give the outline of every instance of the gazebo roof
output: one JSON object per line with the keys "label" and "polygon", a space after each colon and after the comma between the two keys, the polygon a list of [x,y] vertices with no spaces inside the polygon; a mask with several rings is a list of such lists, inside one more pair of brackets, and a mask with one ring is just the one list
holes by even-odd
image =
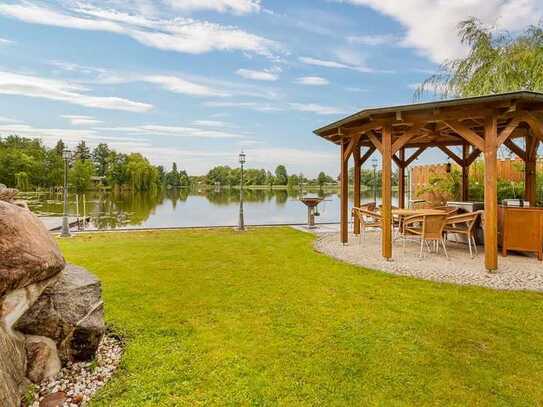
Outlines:
{"label": "gazebo roof", "polygon": [[[392,126],[393,141],[403,136],[408,141],[402,144],[404,148],[427,146],[450,146],[465,144],[465,137],[460,137],[457,132],[472,131],[484,139],[484,119],[492,115],[498,116],[498,131],[511,125],[511,138],[524,136],[528,130],[528,125],[524,123],[519,124],[519,114],[530,115],[538,115],[543,112],[543,93],[520,91],[510,93],[473,97],[377,108],[365,109],[314,131],[316,135],[336,144],[341,144],[354,136],[360,137],[359,145],[370,147],[374,144],[371,140],[379,139],[383,126],[388,125]],[[535,136],[543,136],[543,131]]]}

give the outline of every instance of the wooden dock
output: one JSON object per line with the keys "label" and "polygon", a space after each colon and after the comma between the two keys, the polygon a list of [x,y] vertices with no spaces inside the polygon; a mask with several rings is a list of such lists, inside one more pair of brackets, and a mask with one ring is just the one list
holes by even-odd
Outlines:
{"label": "wooden dock", "polygon": [[[62,227],[62,222],[63,216],[42,216],[38,217],[49,231],[59,231]],[[74,217],[68,217],[68,221],[70,228],[78,226],[78,218]],[[83,223],[83,218],[79,217],[79,223]],[[87,217],[86,222],[90,221],[90,217]]]}

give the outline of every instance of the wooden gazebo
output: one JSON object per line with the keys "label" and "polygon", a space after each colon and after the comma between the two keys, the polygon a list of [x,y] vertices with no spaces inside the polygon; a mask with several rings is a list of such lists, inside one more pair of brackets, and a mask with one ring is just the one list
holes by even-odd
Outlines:
{"label": "wooden gazebo", "polygon": [[[348,163],[352,154],[354,161],[354,206],[360,206],[360,178],[361,166],[376,150],[382,155],[382,216],[383,222],[382,245],[382,255],[389,260],[392,256],[392,161],[399,167],[399,207],[405,207],[405,168],[427,149],[435,146],[462,167],[462,200],[468,200],[468,182],[469,166],[483,152],[485,167],[484,196],[485,212],[484,232],[485,246],[485,265],[487,270],[496,270],[498,265],[497,252],[498,247],[497,152],[502,143],[525,162],[525,199],[535,206],[536,198],[536,159],[539,142],[543,140],[543,93],[521,91],[512,93],[370,109],[366,109],[317,130],[315,134],[341,147],[340,163],[341,171],[340,236],[342,243],[347,243],[349,214],[348,201]],[[452,145],[462,147],[461,157],[451,150]],[[525,150],[515,142],[518,138],[525,140]],[[359,225],[355,222],[354,233],[359,233]]]}

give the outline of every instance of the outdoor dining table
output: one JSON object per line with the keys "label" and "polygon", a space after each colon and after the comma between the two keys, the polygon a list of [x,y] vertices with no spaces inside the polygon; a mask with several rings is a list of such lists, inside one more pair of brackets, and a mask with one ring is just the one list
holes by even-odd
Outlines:
{"label": "outdoor dining table", "polygon": [[401,209],[403,208],[392,209],[392,215],[398,217],[398,232],[401,234],[403,231],[403,220],[408,217],[416,215],[427,215],[444,214],[445,212],[444,210],[436,209],[419,209],[409,208]]}

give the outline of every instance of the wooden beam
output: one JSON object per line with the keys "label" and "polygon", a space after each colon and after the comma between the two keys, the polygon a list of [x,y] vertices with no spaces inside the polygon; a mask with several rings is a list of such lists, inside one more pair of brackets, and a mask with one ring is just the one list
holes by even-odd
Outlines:
{"label": "wooden beam", "polygon": [[478,148],[474,148],[467,158],[465,163],[468,167],[469,166],[478,158],[481,153],[481,152]]}
{"label": "wooden beam", "polygon": [[523,111],[518,113],[518,117],[523,121],[528,124],[532,131],[534,136],[541,141],[543,141],[543,122],[537,118],[534,114],[528,111]]}
{"label": "wooden beam", "polygon": [[469,166],[466,162],[469,155],[469,144],[465,143],[462,147],[462,160],[464,164],[462,166],[462,171],[461,194],[461,199],[465,202],[469,200]]}
{"label": "wooden beam", "polygon": [[498,242],[497,227],[498,221],[497,188],[497,141],[498,137],[497,132],[497,117],[494,115],[486,119],[485,124],[485,141],[483,150],[485,161],[485,173],[484,178],[485,182],[484,189],[484,200],[485,204],[484,209],[484,227],[485,257],[485,266],[488,271],[495,271],[498,267],[498,260],[497,256],[498,250]]}
{"label": "wooden beam", "polygon": [[405,132],[393,143],[392,148],[392,153],[393,155],[397,153],[400,149],[414,137],[420,133],[421,127],[419,124],[415,124],[414,126]]}
{"label": "wooden beam", "polygon": [[526,136],[526,149],[525,172],[525,190],[524,199],[530,202],[530,206],[536,206],[536,197],[537,193],[536,186],[536,177],[537,155],[537,151],[539,144],[539,139],[533,136]]}
{"label": "wooden beam", "polygon": [[[353,207],[360,207],[361,203],[361,153],[360,148],[358,145],[353,152],[354,165],[353,184]],[[353,235],[360,235],[360,222],[355,217],[353,225]]]}
{"label": "wooden beam", "polygon": [[383,147],[381,143],[373,131],[369,131],[365,134],[367,134],[368,138],[378,151],[382,154],[383,152]]}
{"label": "wooden beam", "polygon": [[381,210],[382,220],[382,232],[381,236],[382,250],[382,256],[388,260],[392,258],[392,128],[389,124],[383,127],[382,146],[382,206]]}
{"label": "wooden beam", "polygon": [[418,158],[427,148],[427,146],[420,146],[405,162],[405,167],[409,166],[412,162]]}
{"label": "wooden beam", "polygon": [[347,143],[346,142],[341,145],[340,166],[341,164],[340,179],[340,238],[343,245],[348,243],[348,175],[348,160],[345,160],[344,158],[347,147]]}
{"label": "wooden beam", "polygon": [[398,167],[401,168],[405,166],[403,165],[405,165],[403,161],[399,159],[396,155],[392,155],[392,158]]}
{"label": "wooden beam", "polygon": [[508,140],[505,140],[504,144],[509,150],[515,154],[521,159],[524,161],[527,159],[526,152],[521,148],[512,140],[510,139],[506,139]]}
{"label": "wooden beam", "polygon": [[498,136],[497,144],[498,148],[508,140],[511,135],[516,128],[517,128],[521,121],[519,118],[512,118],[505,128],[501,130]]}
{"label": "wooden beam", "polygon": [[456,163],[462,167],[464,166],[464,162],[462,158],[459,157],[453,152],[448,148],[446,146],[438,145],[437,147],[442,151],[449,157],[455,161]]}
{"label": "wooden beam", "polygon": [[399,166],[398,177],[398,195],[399,207],[403,209],[405,206],[405,148],[402,147],[399,151],[399,159],[404,165]]}
{"label": "wooden beam", "polygon": [[446,125],[471,144],[476,147],[480,150],[484,150],[485,146],[484,139],[479,136],[479,135],[469,128],[457,120],[450,120],[448,121],[443,121]]}
{"label": "wooden beam", "polygon": [[366,152],[361,158],[360,161],[360,165],[363,165],[370,157],[376,149],[375,146],[370,146]]}
{"label": "wooden beam", "polygon": [[361,136],[361,134],[357,134],[352,136],[350,141],[346,149],[345,153],[344,160],[348,160],[354,149],[358,147]]}

